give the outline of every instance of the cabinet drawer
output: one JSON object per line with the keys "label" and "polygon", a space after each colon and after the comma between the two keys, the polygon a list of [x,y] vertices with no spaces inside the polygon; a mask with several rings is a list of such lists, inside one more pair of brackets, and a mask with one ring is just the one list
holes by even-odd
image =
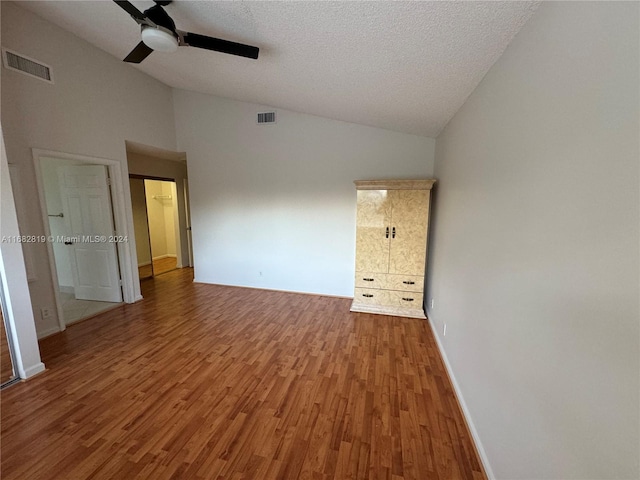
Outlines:
{"label": "cabinet drawer", "polygon": [[385,284],[384,289],[417,292],[423,293],[424,288],[424,276],[398,275],[386,275]]}
{"label": "cabinet drawer", "polygon": [[379,305],[394,305],[395,301],[390,299],[388,291],[372,289],[359,288],[355,288],[354,302],[362,304]]}
{"label": "cabinet drawer", "polygon": [[406,308],[423,309],[423,294],[414,292],[404,291],[386,291],[388,299],[388,304],[391,305]]}
{"label": "cabinet drawer", "polygon": [[385,280],[386,274],[374,273],[356,272],[355,281],[355,286],[362,288],[368,288],[381,289],[385,288]]}

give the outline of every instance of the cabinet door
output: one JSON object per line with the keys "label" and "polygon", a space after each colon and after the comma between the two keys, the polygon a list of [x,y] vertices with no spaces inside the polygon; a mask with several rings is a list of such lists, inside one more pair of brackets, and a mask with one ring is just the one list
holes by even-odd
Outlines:
{"label": "cabinet door", "polygon": [[387,190],[357,190],[357,215],[356,246],[356,271],[388,273],[389,245],[390,238],[387,238],[387,228],[389,228],[391,216],[391,208]]}
{"label": "cabinet door", "polygon": [[424,274],[426,257],[426,245],[429,205],[429,190],[392,190],[388,192],[392,207],[391,227],[395,229],[395,238],[392,233],[390,245],[389,273],[399,274],[420,275]]}

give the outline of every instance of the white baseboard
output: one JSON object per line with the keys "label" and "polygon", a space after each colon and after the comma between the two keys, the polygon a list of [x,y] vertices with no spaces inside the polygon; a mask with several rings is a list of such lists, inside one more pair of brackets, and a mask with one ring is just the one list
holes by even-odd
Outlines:
{"label": "white baseboard", "polygon": [[445,351],[438,335],[436,327],[432,319],[432,313],[427,311],[428,322],[436,341],[438,348],[454,390],[467,424],[472,436],[486,474],[489,480],[495,480],[495,476],[493,472],[488,458],[482,444],[459,386],[448,359]]}
{"label": "white baseboard", "polygon": [[26,380],[27,379],[36,375],[44,371],[45,367],[44,363],[40,362],[39,363],[27,368],[22,372],[20,372],[20,374],[21,378]]}
{"label": "white baseboard", "polygon": [[261,287],[228,284],[214,283],[194,278],[193,283],[220,286],[249,289],[269,291],[287,293],[291,293],[305,295],[320,296],[336,298],[349,299],[353,300],[353,296],[347,296],[332,294],[299,291],[280,289]]}
{"label": "white baseboard", "polygon": [[166,258],[177,258],[177,255],[175,254],[164,254],[166,255],[162,255],[154,257],[153,258],[154,261]]}
{"label": "white baseboard", "polygon": [[39,332],[37,332],[37,336],[38,340],[40,340],[47,337],[58,333],[61,331],[59,327],[53,327]]}

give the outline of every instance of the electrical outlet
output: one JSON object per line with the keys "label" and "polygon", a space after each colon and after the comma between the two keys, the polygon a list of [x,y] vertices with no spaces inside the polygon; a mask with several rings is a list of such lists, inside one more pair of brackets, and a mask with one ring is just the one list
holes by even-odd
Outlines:
{"label": "electrical outlet", "polygon": [[446,336],[447,324],[445,323],[443,327],[443,336]]}
{"label": "electrical outlet", "polygon": [[47,319],[51,318],[51,311],[50,309],[45,307],[46,308],[41,308],[41,316],[43,320],[47,320]]}
{"label": "electrical outlet", "polygon": [[430,309],[433,309],[434,307],[434,300],[435,299],[431,298],[430,303]]}

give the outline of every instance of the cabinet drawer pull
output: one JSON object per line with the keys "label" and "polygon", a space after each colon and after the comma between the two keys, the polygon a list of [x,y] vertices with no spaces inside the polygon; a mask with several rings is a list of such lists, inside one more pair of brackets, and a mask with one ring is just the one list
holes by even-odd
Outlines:
{"label": "cabinet drawer pull", "polygon": [[368,282],[372,282],[375,280],[372,278],[363,278],[363,280]]}
{"label": "cabinet drawer pull", "polygon": [[395,240],[396,234],[396,229],[394,226],[392,229],[392,238],[394,238]]}
{"label": "cabinet drawer pull", "polygon": [[371,298],[375,295],[371,294],[362,294],[362,296],[367,298]]}
{"label": "cabinet drawer pull", "polygon": [[388,238],[389,238],[389,227],[386,227],[386,233],[385,237]]}
{"label": "cabinet drawer pull", "polygon": [[403,281],[404,284],[410,285],[414,285],[416,283],[413,281]]}
{"label": "cabinet drawer pull", "polygon": [[407,301],[414,301],[414,299],[412,298],[402,297],[402,300]]}

